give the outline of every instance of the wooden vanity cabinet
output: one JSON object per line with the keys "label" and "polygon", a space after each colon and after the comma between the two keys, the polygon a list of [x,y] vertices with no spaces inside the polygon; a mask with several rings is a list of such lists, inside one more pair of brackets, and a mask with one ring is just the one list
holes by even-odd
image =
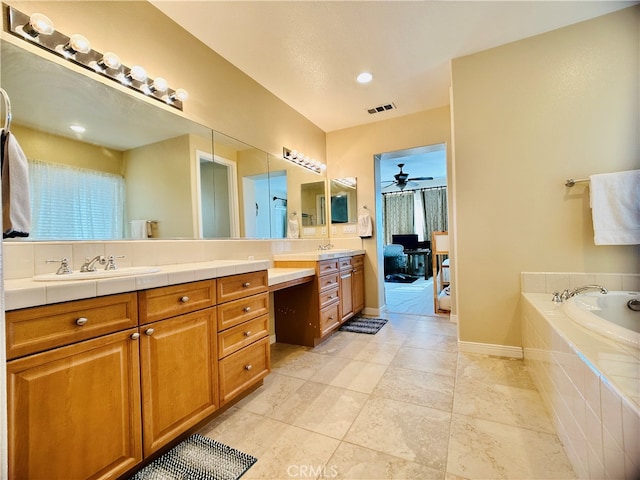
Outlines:
{"label": "wooden vanity cabinet", "polygon": [[[121,323],[137,322],[137,309],[129,310],[121,305],[136,305],[135,293],[99,298],[92,309],[92,302],[86,300],[6,312],[7,325],[19,325],[18,329],[29,333],[20,338],[31,338],[28,342],[8,342],[7,347],[13,357],[17,357],[16,350],[25,355],[7,362],[9,479],[98,479],[117,478],[142,460],[142,439],[140,405],[140,378],[138,328],[117,331]],[[99,325],[96,330],[107,334],[84,341],[82,327],[92,325],[94,320]],[[33,354],[50,343],[52,338],[65,338],[68,345]],[[106,309],[115,312],[113,318],[103,315]],[[35,327],[28,325],[28,318],[33,318]],[[44,328],[46,318],[51,318],[50,325]],[[128,320],[122,321],[123,312]],[[19,351],[13,347],[21,344]]]}
{"label": "wooden vanity cabinet", "polygon": [[353,270],[351,257],[348,257],[339,259],[339,286],[340,308],[340,323],[344,322],[353,316],[354,312],[353,293]]}
{"label": "wooden vanity cabinet", "polygon": [[[145,457],[167,444],[179,435],[210,415],[218,408],[217,373],[217,325],[215,301],[215,280],[203,281],[153,289],[138,292],[140,306],[147,306],[140,310],[140,359],[142,394],[142,413],[144,437],[144,453]],[[157,319],[159,315],[158,311],[171,313],[192,311],[150,323],[148,318]]]}
{"label": "wooden vanity cabinet", "polygon": [[225,405],[245,391],[263,380],[270,371],[269,312],[268,279],[266,270],[233,276],[218,278],[218,346],[220,404]]}
{"label": "wooden vanity cabinet", "polygon": [[364,308],[365,304],[364,295],[364,255],[359,255],[352,257],[352,287],[353,309],[354,314],[360,313]]}

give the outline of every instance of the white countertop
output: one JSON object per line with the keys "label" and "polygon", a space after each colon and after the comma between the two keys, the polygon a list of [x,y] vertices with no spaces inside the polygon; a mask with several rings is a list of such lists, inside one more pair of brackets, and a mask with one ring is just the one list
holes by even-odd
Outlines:
{"label": "white countertop", "polygon": [[309,252],[274,255],[274,261],[317,261],[365,254],[365,250],[359,249],[331,249],[329,250],[321,250]]}
{"label": "white countertop", "polygon": [[54,281],[36,281],[31,278],[4,280],[5,310],[10,310],[48,304],[147,289],[220,277],[268,269],[270,286],[315,274],[315,270],[308,268],[269,268],[271,261],[216,260],[207,262],[157,266],[158,271],[153,273],[86,280]]}

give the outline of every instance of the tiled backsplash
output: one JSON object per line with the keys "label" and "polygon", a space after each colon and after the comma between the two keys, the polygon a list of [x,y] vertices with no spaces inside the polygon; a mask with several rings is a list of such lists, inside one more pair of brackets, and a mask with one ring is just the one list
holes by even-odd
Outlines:
{"label": "tiled backsplash", "polygon": [[551,294],[557,291],[561,292],[565,289],[570,289],[589,284],[596,284],[601,285],[610,290],[616,291],[640,291],[640,274],[583,273],[559,272],[523,272],[521,275],[521,291],[525,293],[547,293]]}
{"label": "tiled backsplash", "polygon": [[[227,240],[160,240],[61,242],[3,242],[4,279],[30,278],[35,275],[56,272],[57,263],[46,263],[47,260],[59,261],[63,258],[68,258],[73,270],[78,270],[86,258],[100,255],[122,257],[117,259],[117,264],[123,267],[168,265],[216,260],[272,260],[274,255],[315,251],[319,245],[327,243],[327,239],[282,239],[258,240],[231,239]],[[331,239],[335,249],[362,249],[362,240],[359,238]]]}

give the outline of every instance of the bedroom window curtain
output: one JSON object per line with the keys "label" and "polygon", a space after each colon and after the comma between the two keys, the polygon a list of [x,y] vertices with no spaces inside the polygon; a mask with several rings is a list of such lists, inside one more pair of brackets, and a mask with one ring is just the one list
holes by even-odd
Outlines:
{"label": "bedroom window curtain", "polygon": [[123,238],[124,214],[124,181],[123,176],[34,160],[29,160],[30,187],[31,191],[32,227],[31,238],[45,240],[63,239],[67,240],[116,239]]}
{"label": "bedroom window curtain", "polygon": [[384,222],[384,244],[392,244],[392,234],[410,234],[414,233],[414,199],[413,192],[400,192],[398,193],[391,193],[383,194]]}
{"label": "bedroom window curtain", "polygon": [[425,240],[430,241],[432,232],[437,231],[448,231],[448,225],[447,214],[448,210],[447,197],[447,187],[437,188],[424,189],[420,191],[420,197],[422,201],[424,220],[424,230]]}

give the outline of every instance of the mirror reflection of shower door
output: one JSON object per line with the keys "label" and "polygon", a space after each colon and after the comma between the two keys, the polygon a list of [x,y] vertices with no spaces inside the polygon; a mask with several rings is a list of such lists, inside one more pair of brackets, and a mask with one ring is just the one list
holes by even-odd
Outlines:
{"label": "mirror reflection of shower door", "polygon": [[244,237],[249,238],[270,238],[270,214],[269,179],[267,174],[242,177],[244,207],[243,211],[244,225]]}
{"label": "mirror reflection of shower door", "polygon": [[198,164],[198,184],[199,238],[239,238],[239,215],[236,166],[235,162],[197,150]]}

